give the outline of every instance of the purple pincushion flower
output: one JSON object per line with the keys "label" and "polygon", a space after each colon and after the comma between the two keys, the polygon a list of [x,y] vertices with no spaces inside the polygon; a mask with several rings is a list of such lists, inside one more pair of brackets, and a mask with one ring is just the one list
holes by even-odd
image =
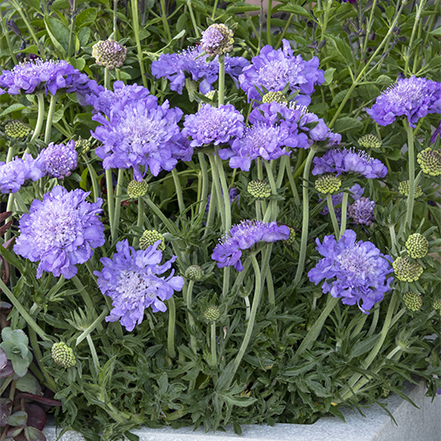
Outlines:
{"label": "purple pincushion flower", "polygon": [[78,269],[75,265],[87,262],[93,254],[93,249],[101,246],[105,243],[104,226],[97,217],[101,212],[102,199],[98,199],[96,203],[90,203],[85,200],[89,193],[78,189],[69,192],[61,186],[56,186],[51,192],[44,195],[43,201],[34,200],[31,205],[29,213],[22,216],[19,223],[20,234],[14,247],[15,252],[33,262],[39,262],[37,273],[37,278],[41,277],[43,271],[51,272],[55,277],[64,276],[67,280],[76,275]]}
{"label": "purple pincushion flower", "polygon": [[68,93],[89,90],[90,86],[90,81],[86,75],[81,73],[71,65],[64,60],[58,61],[44,61],[37,59],[37,60],[24,63],[17,65],[10,71],[3,71],[0,76],[0,87],[6,88],[9,95],[18,95],[22,89],[26,93],[35,93],[45,91],[46,96],[48,92],[54,95],[61,89]]}
{"label": "purple pincushion flower", "polygon": [[39,156],[41,156],[44,174],[61,179],[70,175],[72,170],[74,170],[77,166],[77,160],[78,154],[75,148],[75,143],[72,139],[66,145],[50,143],[46,149],[43,149]]}
{"label": "purple pincushion flower", "polygon": [[220,269],[227,266],[233,266],[237,271],[242,271],[243,267],[240,259],[242,255],[242,251],[250,248],[259,242],[275,242],[279,240],[287,240],[289,237],[289,228],[284,225],[279,226],[276,222],[266,223],[260,221],[244,220],[239,224],[233,226],[228,233],[221,238],[219,244],[215,247],[212,255],[212,259],[218,262],[217,265]]}
{"label": "purple pincushion flower", "polygon": [[420,118],[424,117],[430,113],[441,113],[441,83],[421,78],[413,77],[410,78],[400,79],[395,84],[391,86],[377,98],[376,102],[371,109],[366,109],[366,111],[376,123],[386,126],[394,122],[397,117],[406,116],[410,126],[414,127]]}
{"label": "purple pincushion flower", "polygon": [[1,193],[14,193],[18,191],[24,183],[28,180],[36,181],[44,176],[43,167],[40,159],[34,159],[29,153],[24,153],[24,159],[16,157],[8,163],[0,162],[0,189]]}
{"label": "purple pincushion flower", "polygon": [[219,107],[213,107],[208,104],[203,104],[198,112],[195,114],[186,115],[182,135],[186,137],[191,137],[191,147],[198,147],[212,143],[215,145],[224,144],[237,137],[241,137],[244,130],[244,117],[237,111],[233,105],[222,105]]}
{"label": "purple pincushion flower", "polygon": [[372,224],[375,219],[374,212],[375,202],[366,197],[362,197],[357,200],[349,207],[348,212],[349,216],[352,217],[353,221],[357,224],[363,224],[368,226]]}
{"label": "purple pincushion flower", "polygon": [[170,299],[175,291],[180,291],[185,283],[181,276],[173,276],[174,269],[167,278],[157,276],[169,270],[176,258],[175,256],[164,264],[159,266],[162,259],[162,252],[156,248],[160,241],[144,250],[136,250],[128,245],[128,240],[117,242],[116,248],[117,252],[113,255],[112,259],[104,257],[100,259],[104,269],[93,272],[98,278],[97,282],[102,293],[112,298],[113,308],[105,321],[112,322],[119,320],[128,331],[132,331],[137,323],[142,323],[145,309],[151,306],[152,312],[167,311],[164,301]]}
{"label": "purple pincushion flower", "polygon": [[[199,87],[200,92],[205,94],[214,88],[212,85],[218,79],[219,71],[219,64],[217,55],[212,61],[207,61],[208,54],[204,54],[203,50],[201,46],[187,48],[180,53],[168,54],[162,54],[158,60],[152,62],[151,70],[153,75],[157,78],[165,78],[169,80],[171,90],[175,91],[182,94],[186,78],[185,74],[188,74],[193,81],[201,81]],[[229,75],[237,85],[237,79],[245,66],[250,64],[244,57],[232,57],[225,55],[225,73]]]}
{"label": "purple pincushion flower", "polygon": [[289,84],[290,92],[300,91],[300,95],[296,96],[296,101],[300,104],[305,105],[309,105],[310,101],[310,96],[314,91],[315,85],[321,85],[324,81],[324,71],[318,68],[319,64],[318,58],[314,57],[308,61],[304,61],[300,55],[296,57],[293,54],[290,44],[287,40],[283,40],[283,47],[277,50],[273,49],[270,45],[263,47],[259,55],[253,58],[250,66],[244,68],[243,73],[239,76],[240,86],[247,94],[248,100],[260,98],[255,86],[261,89],[263,87],[270,92],[281,91]]}
{"label": "purple pincushion flower", "polygon": [[[149,95],[144,99],[127,103],[124,108],[116,107],[112,109],[108,119],[99,113],[92,118],[103,125],[97,127],[92,136],[103,143],[96,150],[96,155],[102,159],[104,169],[116,168],[123,169],[133,168],[133,179],[140,181],[148,168],[153,175],[157,176],[161,170],[171,171],[182,157],[191,157],[191,149],[187,142],[182,137],[178,123],[182,116],[182,111],[178,108],[170,109],[167,100],[160,107],[155,96]],[[140,168],[145,166],[145,171]]]}
{"label": "purple pincushion flower", "polygon": [[385,276],[393,272],[390,264],[391,260],[390,256],[382,254],[378,248],[371,242],[356,241],[356,233],[351,230],[347,230],[337,243],[333,235],[325,236],[322,243],[317,239],[317,250],[324,258],[320,260],[314,268],[309,271],[308,276],[310,281],[317,284],[324,280],[322,287],[323,293],[330,293],[333,297],[342,299],[343,304],[353,305],[357,304],[363,312],[370,310],[376,303],[381,301],[386,293],[390,291],[393,278]]}
{"label": "purple pincushion flower", "polygon": [[357,151],[353,149],[345,149],[341,150],[335,149],[328,150],[322,157],[315,157],[313,161],[314,167],[312,174],[317,175],[325,173],[336,173],[339,175],[343,173],[351,172],[360,174],[368,179],[381,178],[385,177],[387,173],[387,167],[380,161],[369,156],[363,151]]}

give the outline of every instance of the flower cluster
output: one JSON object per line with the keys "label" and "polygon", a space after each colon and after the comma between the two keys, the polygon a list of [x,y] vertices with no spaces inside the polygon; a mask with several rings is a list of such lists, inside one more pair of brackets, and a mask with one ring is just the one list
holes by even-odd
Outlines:
{"label": "flower cluster", "polygon": [[239,224],[233,226],[228,233],[221,238],[219,244],[215,247],[211,258],[219,263],[216,264],[220,268],[228,266],[233,266],[237,271],[242,271],[243,267],[240,259],[242,255],[242,251],[250,248],[259,242],[275,242],[281,240],[287,240],[289,237],[289,229],[286,225],[278,226],[276,222],[266,223],[260,221],[244,220]]}
{"label": "flower cluster", "polygon": [[207,54],[212,55],[220,55],[231,51],[233,46],[234,39],[233,38],[233,31],[228,28],[225,24],[221,23],[216,23],[209,26],[206,30],[202,32],[201,44],[202,48]]}
{"label": "flower cluster", "polygon": [[317,250],[324,258],[320,260],[316,266],[308,272],[308,276],[311,282],[317,284],[324,279],[325,281],[322,286],[323,293],[330,293],[334,297],[342,299],[343,304],[353,305],[357,303],[362,311],[365,312],[373,307],[375,303],[380,302],[390,289],[390,285],[393,279],[385,277],[392,272],[390,265],[390,256],[384,255],[370,242],[356,241],[356,233],[351,230],[347,230],[338,242],[333,235],[325,236],[322,243],[317,239]]}
{"label": "flower cluster", "polygon": [[[97,156],[102,159],[104,169],[116,168],[123,169],[133,168],[133,177],[140,182],[148,167],[153,175],[157,176],[161,170],[173,170],[179,159],[190,160],[192,151],[187,145],[186,140],[182,138],[178,123],[182,116],[182,111],[176,108],[171,110],[167,100],[162,105],[158,105],[156,96],[148,95],[145,99],[134,101],[122,108],[116,107],[112,109],[108,119],[99,113],[92,118],[103,125],[97,127],[92,136],[103,143],[96,150]],[[139,167],[145,167],[144,171]]]}
{"label": "flower cluster", "polygon": [[108,39],[110,40],[101,41],[97,42],[92,48],[92,55],[95,59],[97,64],[109,69],[120,68],[124,62],[126,58],[127,50],[122,44],[116,41]]}
{"label": "flower cluster", "polygon": [[336,173],[338,174],[351,172],[359,174],[369,179],[382,178],[386,176],[387,172],[387,167],[380,161],[371,157],[364,152],[353,149],[345,149],[341,150],[335,149],[330,149],[321,157],[315,157],[313,161],[314,167],[312,174],[315,175],[326,173]]}
{"label": "flower cluster", "polygon": [[324,81],[324,72],[318,68],[319,64],[319,59],[315,57],[308,61],[304,61],[300,55],[296,57],[293,54],[290,44],[287,40],[283,40],[283,47],[277,50],[273,49],[270,45],[263,47],[259,55],[253,58],[250,66],[244,68],[243,73],[239,76],[240,86],[242,90],[246,92],[249,100],[260,98],[255,86],[262,89],[263,87],[270,92],[281,91],[289,84],[290,92],[298,91],[301,93],[296,97],[296,101],[300,104],[305,105],[310,105],[310,96],[314,91],[315,85],[321,85]]}
{"label": "flower cluster", "polygon": [[28,180],[36,181],[45,175],[42,169],[41,158],[34,159],[29,153],[24,153],[24,159],[16,157],[8,163],[0,162],[0,193],[14,193],[18,191],[24,183]]}
{"label": "flower cluster", "polygon": [[394,122],[397,117],[406,116],[410,127],[414,127],[418,120],[431,113],[441,113],[441,83],[421,78],[413,77],[410,78],[400,79],[379,96],[371,109],[366,109],[366,111],[376,123],[386,126]]}
{"label": "flower cluster", "polygon": [[[204,54],[201,46],[187,48],[180,53],[168,54],[162,54],[157,61],[153,61],[151,67],[152,74],[157,78],[165,78],[169,80],[171,90],[175,91],[182,95],[186,77],[185,74],[189,75],[193,81],[201,81],[199,87],[200,92],[205,94],[213,89],[212,84],[218,79],[219,71],[219,67],[218,56],[211,61],[207,61],[208,54]],[[238,76],[242,73],[244,67],[248,66],[249,62],[244,57],[231,57],[227,55],[225,58],[225,72],[237,83]]]}
{"label": "flower cluster", "polygon": [[78,154],[75,148],[75,143],[72,139],[66,145],[50,143],[46,149],[43,149],[39,156],[41,158],[42,162],[41,166],[45,175],[47,175],[61,179],[70,175],[72,170],[74,170],[77,166],[77,160]]}
{"label": "flower cluster", "polygon": [[[10,95],[16,95],[23,91],[30,94],[45,91],[45,94],[50,93],[54,96],[59,89],[68,93],[89,90],[89,85],[90,81],[86,75],[81,73],[71,65],[64,60],[58,61],[48,61],[36,60],[17,65],[10,71],[4,70],[0,76],[0,87],[5,88]],[[0,94],[5,91],[0,90]]]}
{"label": "flower cluster", "polygon": [[195,114],[186,115],[184,124],[184,128],[182,132],[183,136],[192,138],[190,145],[192,147],[198,147],[211,143],[217,145],[229,142],[233,138],[242,136],[244,129],[244,117],[237,111],[233,105],[222,105],[218,107],[213,107],[208,104],[203,104],[198,112]]}
{"label": "flower cluster", "polygon": [[353,220],[357,224],[363,224],[368,226],[372,224],[375,219],[374,212],[375,202],[366,197],[362,197],[357,200],[350,206],[349,205],[348,214]]}
{"label": "flower cluster", "polygon": [[157,248],[157,244],[150,246],[145,250],[136,250],[128,245],[128,240],[117,242],[116,248],[117,252],[113,255],[112,259],[104,257],[99,261],[103,264],[103,270],[93,272],[98,277],[97,281],[102,293],[112,298],[113,308],[106,320],[111,322],[119,320],[128,331],[132,331],[137,323],[142,323],[145,308],[151,307],[153,312],[166,311],[164,301],[170,299],[175,291],[180,291],[185,283],[181,276],[173,276],[174,270],[167,278],[157,276],[169,270],[176,257],[172,258],[163,265],[159,265],[162,259],[162,253]]}
{"label": "flower cluster", "polygon": [[56,186],[51,192],[44,195],[43,201],[37,200],[33,201],[28,214],[24,214],[20,220],[19,225],[21,233],[16,242],[14,249],[16,253],[34,262],[40,262],[37,271],[37,278],[41,277],[43,271],[51,272],[56,277],[63,275],[67,280],[76,275],[78,269],[75,265],[87,262],[91,257],[93,253],[92,249],[102,246],[105,242],[104,233],[104,226],[96,216],[101,213],[102,200],[98,199],[96,203],[89,203],[85,201],[89,193],[78,189],[69,192],[60,186]]}

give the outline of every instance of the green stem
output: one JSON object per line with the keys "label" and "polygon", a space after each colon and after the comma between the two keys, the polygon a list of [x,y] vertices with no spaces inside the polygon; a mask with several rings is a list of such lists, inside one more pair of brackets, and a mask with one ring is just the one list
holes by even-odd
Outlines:
{"label": "green stem", "polygon": [[225,87],[225,56],[226,55],[222,54],[218,56],[219,60],[219,74],[218,87],[219,85],[218,94],[218,102],[219,106],[223,105],[224,103]]}
{"label": "green stem", "polygon": [[124,170],[119,168],[118,172],[117,183],[115,195],[115,204],[113,216],[114,216],[113,223],[113,229],[111,232],[112,241],[118,237],[118,230],[120,219],[121,202],[122,190],[123,189],[122,184],[123,179],[124,175]]}
{"label": "green stem", "polygon": [[372,336],[374,333],[378,323],[380,314],[380,307],[378,307],[374,310],[373,317],[367,336],[368,337]]}
{"label": "green stem", "polygon": [[407,200],[407,208],[404,225],[411,229],[414,204],[415,190],[415,157],[414,140],[413,131],[409,124],[406,118],[403,122],[407,132],[408,144],[408,154],[409,176],[409,192]]}
{"label": "green stem", "polygon": [[410,58],[413,42],[415,35],[416,30],[421,17],[421,13],[424,7],[427,0],[420,0],[420,1],[417,8],[416,15],[413,21],[413,26],[411,36],[408,44],[407,51],[405,58],[404,76],[406,77],[407,76]]}
{"label": "green stem", "polygon": [[[276,196],[277,194],[277,188],[272,168],[273,161],[269,161],[263,160],[266,169],[269,182],[271,189],[272,195]],[[276,201],[275,199],[270,201],[271,218],[269,219],[272,221],[276,221],[278,213],[277,200]]]}
{"label": "green stem", "polygon": [[215,14],[217,9],[218,1],[219,0],[215,0],[214,7],[213,5],[212,15],[211,19],[214,20],[215,18]]}
{"label": "green stem", "polygon": [[190,328],[190,346],[194,354],[198,353],[197,352],[197,343],[195,335],[195,323],[194,318],[191,312],[192,310],[192,294],[194,285],[194,281],[190,280],[187,288],[184,292],[184,298],[188,311],[187,315]]}
{"label": "green stem", "polygon": [[362,52],[362,55],[363,59],[366,52],[367,46],[369,39],[370,34],[371,32],[374,15],[375,10],[376,6],[377,0],[373,0],[373,3],[371,7],[371,11],[366,30],[366,35],[364,41]]}
{"label": "green stem", "polygon": [[186,209],[183,196],[183,192],[178,173],[176,169],[177,168],[173,168],[172,173],[173,180],[175,185],[177,199],[178,201],[178,205],[181,216],[185,216],[185,211]]}
{"label": "green stem", "polygon": [[94,202],[97,202],[96,201],[100,194],[99,188],[97,180],[98,180],[95,170],[90,162],[85,155],[82,155],[83,159],[86,163],[89,173],[92,184]]}
{"label": "green stem", "polygon": [[89,333],[89,335],[87,335],[86,339],[88,343],[89,347],[92,357],[93,362],[95,369],[97,377],[100,371],[101,370],[99,361],[95,346],[93,342],[92,338]]}
{"label": "green stem", "polygon": [[169,320],[168,324],[167,347],[168,356],[172,359],[176,357],[175,344],[175,333],[176,311],[176,307],[175,302],[172,296],[168,301]]}
{"label": "green stem", "polygon": [[36,125],[32,136],[30,142],[30,144],[34,144],[39,135],[40,135],[42,127],[43,127],[44,117],[45,100],[44,93],[39,93],[35,96],[37,96],[38,108],[38,113]]}
{"label": "green stem", "polygon": [[147,204],[158,217],[159,217],[166,227],[171,234],[177,234],[177,230],[174,224],[168,219],[165,216],[162,212],[157,206],[148,196],[144,196],[144,200]]}
{"label": "green stem", "polygon": [[57,99],[57,95],[51,95],[50,102],[50,103],[47,116],[45,132],[44,141],[47,146],[50,142],[52,126],[52,122],[55,111],[56,103]]}
{"label": "green stem", "polygon": [[308,236],[309,220],[309,199],[308,182],[311,165],[315,154],[317,150],[317,146],[312,145],[310,149],[305,163],[303,175],[304,180],[302,184],[303,186],[303,202],[302,225],[301,239],[299,257],[297,269],[296,274],[294,280],[294,286],[298,285],[301,279],[303,272],[306,256],[307,240]]}
{"label": "green stem", "polygon": [[[226,232],[225,227],[225,213],[223,200],[222,195],[216,163],[215,156],[214,154],[208,154],[212,173],[212,176],[216,191],[216,201],[212,193],[210,200],[210,205],[217,202],[217,209],[220,214],[222,222],[222,226],[223,232]],[[229,199],[229,194],[228,197]],[[224,198],[225,200],[225,195]]]}
{"label": "green stem", "polygon": [[272,37],[271,28],[271,22],[272,4],[272,0],[268,0],[268,4],[267,21],[267,44],[271,45],[271,35]]}
{"label": "green stem", "polygon": [[223,194],[223,202],[224,206],[223,207],[225,211],[225,221],[224,230],[229,231],[231,227],[232,218],[231,217],[231,205],[229,193],[229,188],[226,180],[225,171],[223,167],[222,161],[216,153],[215,160],[215,164],[217,168],[217,173],[219,177],[222,190]]}
{"label": "green stem", "polygon": [[389,225],[389,230],[391,241],[391,253],[394,255],[396,255],[397,251],[396,245],[397,247],[397,241],[395,231],[395,225]]}
{"label": "green stem", "polygon": [[274,49],[276,50],[280,47],[290,25],[295,14],[291,13],[284,28],[282,32]]}
{"label": "green stem", "polygon": [[214,320],[211,324],[211,363],[214,368],[217,364],[217,353],[216,334],[216,323]]}
{"label": "green stem", "polygon": [[39,335],[42,340],[46,341],[50,341],[48,337],[44,331],[38,325],[26,310],[23,305],[19,302],[15,296],[9,289],[0,277],[0,287],[14,307],[16,308],[19,313],[31,328]]}
{"label": "green stem", "polygon": [[[208,209],[207,221],[206,224],[204,233],[203,238],[206,238],[210,231],[214,220],[215,208],[214,199],[215,201],[216,195],[216,189],[215,184],[213,179],[211,187],[211,194],[210,203]],[[208,202],[208,198],[207,196],[207,200]]]}
{"label": "green stem", "polygon": [[114,40],[117,40],[117,10],[118,0],[114,0],[113,3],[113,36]]}
{"label": "green stem", "polygon": [[197,25],[192,6],[192,2],[191,0],[187,0],[188,9],[190,14],[191,20],[195,33],[196,38],[200,38],[201,36],[199,29]]}
{"label": "green stem", "polygon": [[205,158],[204,153],[200,152],[199,151],[198,156],[201,170],[202,186],[201,196],[200,198],[201,202],[199,208],[199,215],[205,211],[206,207],[207,200],[208,194],[209,179],[206,159]]}
{"label": "green stem", "polygon": [[[138,197],[138,203],[137,226],[139,229],[143,229],[144,211],[144,201],[142,197]],[[138,247],[139,241],[139,237],[135,235],[133,242],[133,247]]]}
{"label": "green stem", "polygon": [[331,194],[327,194],[327,203],[329,211],[329,215],[330,215],[336,239],[338,241],[340,237],[340,231],[334,208]]}
{"label": "green stem", "polygon": [[107,169],[105,172],[106,179],[107,195],[107,202],[108,216],[111,234],[111,240],[113,244],[115,239],[113,235],[115,231],[114,224],[114,203],[113,186],[112,173],[112,169]]}
{"label": "green stem", "polygon": [[71,55],[72,42],[74,33],[75,22],[76,16],[76,0],[72,0],[72,7],[71,12],[72,10],[71,23],[69,33],[69,39],[67,55],[67,56],[68,61]]}
{"label": "green stem", "polygon": [[132,20],[135,39],[137,50],[137,56],[140,68],[142,81],[144,87],[147,87],[147,79],[145,73],[143,58],[143,54],[139,34],[139,28],[138,5],[138,0],[131,0]]}
{"label": "green stem", "polygon": [[348,192],[345,191],[343,194],[342,204],[341,213],[341,221],[340,232],[340,236],[343,236],[345,232],[346,228],[347,220],[347,214],[348,196]]}
{"label": "green stem", "polygon": [[169,26],[166,13],[165,1],[164,0],[160,0],[161,8],[161,16],[164,28],[166,32],[167,36],[167,42],[170,42],[172,38],[171,35]]}
{"label": "green stem", "polygon": [[7,27],[4,16],[1,12],[0,14],[0,18],[2,22],[3,30],[3,34],[6,38],[7,43],[10,54],[13,61],[15,65],[19,63],[18,62],[13,50],[11,42],[9,37],[9,33]]}
{"label": "green stem", "polygon": [[[282,162],[285,166],[285,170],[288,177],[289,182],[293,196],[295,204],[299,207],[301,203],[297,188],[291,168],[290,157],[288,156],[283,156],[282,158]],[[279,188],[281,184],[282,183],[280,183]]]}

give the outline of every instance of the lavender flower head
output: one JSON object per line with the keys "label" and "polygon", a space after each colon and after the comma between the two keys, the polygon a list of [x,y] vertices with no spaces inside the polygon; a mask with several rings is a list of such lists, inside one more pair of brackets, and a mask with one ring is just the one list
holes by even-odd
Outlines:
{"label": "lavender flower head", "polygon": [[213,107],[208,104],[203,104],[200,110],[195,114],[186,115],[182,134],[186,137],[191,137],[191,147],[199,147],[208,144],[212,144],[217,145],[229,142],[233,138],[242,136],[244,129],[244,117],[237,111],[233,105],[222,105],[219,107]]}
{"label": "lavender flower head", "polygon": [[228,28],[225,24],[220,23],[216,23],[209,26],[206,30],[202,32],[201,44],[202,48],[207,54],[212,55],[218,55],[226,53],[232,50],[234,41],[233,36],[233,31]]}
{"label": "lavender flower head", "polygon": [[24,159],[16,157],[8,163],[0,162],[0,189],[1,193],[16,193],[27,180],[36,181],[45,175],[43,174],[41,160],[35,160],[29,153],[24,153]]}
{"label": "lavender flower head", "polygon": [[119,320],[128,331],[132,331],[137,323],[142,323],[145,308],[151,307],[153,312],[166,311],[164,301],[170,299],[175,291],[180,291],[185,283],[181,276],[173,276],[174,269],[167,278],[157,276],[169,270],[176,258],[175,256],[164,264],[159,266],[162,259],[162,253],[157,248],[160,241],[144,250],[136,250],[128,245],[128,240],[117,242],[116,248],[117,252],[113,255],[112,259],[104,257],[100,259],[104,269],[93,272],[98,278],[97,282],[102,293],[112,298],[113,308],[105,321],[112,322]]}
{"label": "lavender flower head", "polygon": [[362,197],[357,200],[350,206],[349,205],[348,214],[353,220],[357,224],[363,224],[368,226],[372,224],[375,219],[374,212],[375,202],[366,197]]}
{"label": "lavender flower head", "polygon": [[[133,168],[133,176],[135,180],[140,181],[148,168],[153,175],[157,176],[161,170],[172,171],[179,159],[190,160],[192,151],[182,137],[178,124],[182,114],[181,109],[170,109],[167,100],[160,107],[155,96],[149,95],[145,99],[131,102],[123,108],[116,107],[112,109],[108,119],[99,113],[92,118],[103,125],[97,127],[92,136],[103,143],[96,150],[96,155],[102,159],[104,169],[116,168],[123,169]],[[145,166],[145,171],[140,168]]]}
{"label": "lavender flower head", "polygon": [[394,122],[397,117],[403,116],[407,117],[408,122],[411,127],[415,127],[419,119],[424,117],[430,113],[441,113],[441,83],[421,78],[413,77],[410,78],[400,79],[395,84],[391,86],[377,98],[376,102],[371,109],[366,109],[367,112],[375,122],[381,125],[386,126]]}
{"label": "lavender flower head", "polygon": [[29,213],[22,216],[19,223],[21,233],[14,247],[15,252],[33,262],[39,262],[37,273],[37,278],[41,277],[43,271],[51,272],[55,277],[63,276],[68,280],[77,274],[77,269],[75,265],[87,262],[93,254],[93,249],[101,246],[105,243],[104,226],[97,217],[101,212],[102,201],[99,197],[96,203],[85,202],[90,193],[77,189],[70,192],[60,186],[56,186],[51,192],[44,195],[43,201],[34,200],[31,205]]}
{"label": "lavender flower head", "polygon": [[260,98],[255,86],[259,88],[265,87],[269,92],[282,91],[288,83],[291,91],[289,92],[300,91],[300,95],[296,96],[296,101],[300,104],[305,105],[309,105],[310,101],[310,96],[314,91],[315,85],[321,85],[324,81],[324,71],[318,68],[319,64],[319,59],[315,57],[308,61],[304,61],[300,55],[296,57],[293,54],[289,41],[284,39],[282,48],[275,50],[269,45],[263,47],[259,55],[253,58],[250,66],[244,68],[243,73],[239,76],[240,86],[247,94],[248,100]]}
{"label": "lavender flower head", "polygon": [[337,243],[333,235],[325,236],[322,245],[317,238],[317,250],[324,258],[320,260],[314,268],[309,271],[308,276],[311,282],[318,283],[325,280],[322,286],[323,293],[329,293],[336,298],[342,298],[342,304],[354,305],[357,303],[360,309],[366,313],[378,302],[382,300],[385,294],[391,290],[390,285],[393,279],[385,277],[393,271],[390,264],[391,260],[390,256],[381,254],[378,248],[371,242],[356,241],[356,233],[351,230],[347,230]]}
{"label": "lavender flower head", "polygon": [[289,229],[286,225],[278,226],[276,222],[266,223],[260,221],[244,220],[239,224],[234,226],[220,239],[219,244],[215,247],[212,255],[212,259],[218,262],[217,265],[220,269],[227,266],[233,266],[238,271],[243,271],[243,266],[240,259],[242,255],[242,251],[250,248],[259,242],[275,242],[279,240],[287,240],[289,237]]}
{"label": "lavender flower head", "polygon": [[345,149],[341,150],[335,149],[328,150],[322,157],[315,157],[313,161],[314,167],[312,174],[315,175],[326,173],[336,173],[339,175],[343,173],[351,172],[360,174],[368,179],[381,178],[385,177],[387,173],[387,167],[380,161],[369,156],[363,151],[357,151],[353,149]]}
{"label": "lavender flower head", "polygon": [[[205,54],[201,46],[187,48],[180,53],[168,54],[162,54],[158,60],[152,62],[151,69],[153,75],[157,78],[165,78],[169,80],[171,90],[175,91],[182,94],[186,79],[185,74],[188,74],[193,81],[201,81],[198,88],[203,95],[213,89],[212,84],[218,79],[219,71],[219,64],[217,55],[213,60],[208,61],[209,54]],[[229,75],[237,85],[237,78],[242,72],[243,68],[249,64],[248,60],[242,57],[232,57],[225,55],[225,73]]]}
{"label": "lavender flower head", "polygon": [[78,154],[75,148],[75,143],[72,139],[66,145],[50,143],[47,148],[42,150],[40,154],[42,161],[42,167],[45,174],[54,177],[61,179],[70,175],[72,170],[74,170],[77,166],[77,160]]}
{"label": "lavender flower head", "polygon": [[9,95],[16,95],[23,91],[26,93],[35,93],[44,91],[47,96],[48,92],[54,95],[61,89],[67,93],[88,90],[90,81],[86,75],[81,73],[71,65],[64,60],[58,61],[44,61],[37,59],[37,60],[16,65],[11,71],[3,71],[0,76],[0,87],[6,88]]}

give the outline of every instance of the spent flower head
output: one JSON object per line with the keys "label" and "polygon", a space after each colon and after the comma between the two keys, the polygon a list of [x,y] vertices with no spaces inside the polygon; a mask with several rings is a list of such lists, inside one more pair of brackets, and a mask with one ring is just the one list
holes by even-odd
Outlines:
{"label": "spent flower head", "polygon": [[395,275],[398,280],[405,282],[413,282],[419,279],[423,272],[423,267],[416,261],[411,259],[410,256],[407,255],[402,257],[398,257],[393,263],[393,267]]}
{"label": "spent flower head", "polygon": [[248,193],[250,193],[254,198],[259,199],[265,199],[270,197],[271,195],[271,188],[269,184],[264,181],[260,180],[254,180],[250,182],[249,181],[247,188]]}
{"label": "spent flower head", "polygon": [[420,310],[423,304],[422,296],[421,295],[414,292],[409,291],[403,295],[403,301],[408,309],[414,312]]}
{"label": "spent flower head", "polygon": [[374,149],[378,149],[381,148],[382,144],[381,140],[376,136],[372,134],[367,134],[365,135],[364,135],[360,138],[358,140],[359,145],[364,148]]}
{"label": "spent flower head", "polygon": [[429,243],[427,239],[423,235],[419,233],[411,234],[406,241],[405,246],[408,251],[409,255],[413,258],[422,258],[426,256],[428,252],[429,248]]}
{"label": "spent flower head", "polygon": [[185,277],[193,281],[197,281],[201,280],[204,274],[204,271],[200,266],[196,265],[191,265],[186,269],[185,273]]}
{"label": "spent flower head", "polygon": [[231,51],[233,47],[234,40],[233,35],[234,35],[232,30],[228,28],[225,24],[221,23],[216,23],[209,26],[206,30],[202,32],[201,45],[202,49],[209,55],[219,55],[227,53]]}
{"label": "spent flower head", "polygon": [[[398,190],[399,193],[407,197],[409,194],[409,181],[407,180],[399,183]],[[422,187],[420,186],[416,186],[415,191],[414,197],[415,199],[423,195]]]}
{"label": "spent flower head", "polygon": [[92,55],[95,59],[96,63],[103,66],[108,69],[120,68],[124,62],[126,58],[127,50],[125,46],[118,42],[110,39],[106,40],[100,41],[93,45],[92,50]]}

